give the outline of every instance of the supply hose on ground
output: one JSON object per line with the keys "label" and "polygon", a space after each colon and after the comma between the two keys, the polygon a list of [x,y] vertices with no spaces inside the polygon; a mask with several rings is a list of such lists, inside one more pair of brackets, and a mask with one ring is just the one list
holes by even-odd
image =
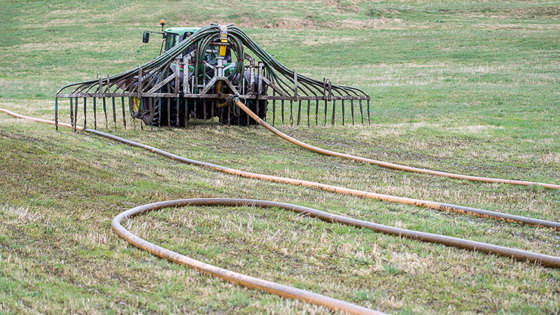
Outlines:
{"label": "supply hose on ground", "polygon": [[[76,130],[80,130],[117,141],[132,146],[142,148],[151,152],[159,154],[182,163],[204,167],[216,171],[246,178],[257,179],[273,182],[313,188],[335,193],[363,198],[416,206],[442,211],[449,211],[461,214],[471,214],[479,217],[518,223],[534,226],[552,228],[560,231],[560,222],[551,221],[526,217],[470,207],[425,200],[396,196],[352,189],[310,181],[262,174],[239,170],[207,162],[190,159],[153,147],[97,130],[89,129],[85,129],[80,126],[73,126]],[[55,125],[53,121],[24,116],[1,108],[0,110],[15,117]],[[62,123],[58,122],[60,126],[73,128],[70,124]]]}
{"label": "supply hose on ground", "polygon": [[[388,234],[465,249],[484,252],[513,258],[518,260],[536,263],[549,267],[560,268],[560,257],[548,255],[485,243],[424,232],[402,229],[336,215],[305,207],[277,202],[241,199],[186,199],[182,200],[166,201],[141,206],[125,211],[113,219],[112,227],[119,235],[132,244],[153,254],[181,264],[186,264],[196,269],[241,285],[259,289],[285,297],[298,299],[337,310],[355,314],[374,314],[378,312],[349,303],[306,291],[243,275],[210,265],[201,262],[165,249],[141,239],[124,229],[120,223],[124,219],[152,210],[168,207],[177,207],[191,205],[216,205],[241,206],[278,207],[315,217],[328,222],[334,222],[369,229]],[[451,210],[457,212],[466,212],[511,221],[540,226],[545,226],[560,229],[560,223],[517,216],[477,209],[413,199],[379,194],[350,189],[313,182],[248,172],[229,168],[214,164],[189,159],[149,146],[96,130],[88,129],[78,126],[73,126],[77,129],[133,146],[145,149],[184,163],[200,166],[225,173],[244,177],[315,188],[333,192],[361,197],[416,205],[441,210]],[[25,116],[4,109],[0,109],[4,113],[19,118],[54,125],[54,121]],[[59,123],[60,126],[72,128],[71,124]]]}
{"label": "supply hose on ground", "polygon": [[538,262],[544,265],[552,267],[560,267],[560,257],[556,257],[479,242],[429,233],[414,231],[341,216],[306,207],[291,204],[269,201],[245,199],[202,198],[200,199],[183,199],[158,202],[139,206],[120,213],[112,221],[111,225],[114,231],[128,242],[155,255],[183,265],[187,265],[197,270],[246,287],[258,289],[288,298],[298,299],[312,304],[321,305],[335,311],[341,311],[353,314],[379,314],[380,312],[367,309],[360,306],[311,292],[283,285],[223,269],[191,258],[161,247],[140,238],[124,228],[120,223],[124,220],[150,211],[172,207],[197,206],[248,206],[266,208],[274,207],[296,212],[328,222],[364,228],[393,235],[429,242],[439,243],[466,249],[496,254]]}
{"label": "supply hose on ground", "polygon": [[365,163],[396,170],[419,173],[465,180],[492,183],[497,183],[528,186],[533,185],[541,186],[546,188],[555,189],[560,189],[560,185],[528,181],[503,179],[465,175],[414,167],[376,160],[324,149],[300,141],[280,131],[260,118],[239,100],[235,100],[235,104],[239,107],[248,115],[264,127],[275,134],[291,143],[308,150],[328,156],[334,156]]}

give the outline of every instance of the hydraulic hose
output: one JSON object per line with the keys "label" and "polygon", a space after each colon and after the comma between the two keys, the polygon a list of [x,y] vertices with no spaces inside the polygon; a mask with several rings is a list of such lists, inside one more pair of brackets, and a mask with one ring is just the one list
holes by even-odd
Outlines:
{"label": "hydraulic hose", "polygon": [[139,206],[120,213],[113,219],[111,224],[112,228],[117,234],[130,243],[155,255],[169,260],[179,264],[186,265],[201,272],[247,287],[261,290],[287,298],[298,299],[308,303],[324,306],[334,311],[339,311],[351,314],[385,314],[381,312],[365,308],[361,306],[308,291],[245,275],[202,262],[156,245],[136,236],[124,228],[120,223],[126,219],[147,212],[163,208],[190,206],[238,206],[277,207],[306,214],[310,211],[321,213],[327,217],[331,214],[295,205],[267,201],[243,199],[220,199],[205,198],[203,199],[187,199],[164,201]]}
{"label": "hydraulic hose", "polygon": [[[80,126],[75,126],[76,129],[114,140],[132,146],[142,148],[151,152],[159,154],[182,163],[204,167],[216,171],[246,178],[263,180],[273,182],[313,188],[340,194],[395,203],[412,205],[442,211],[449,211],[461,214],[469,214],[485,218],[519,223],[534,226],[552,228],[560,231],[560,223],[552,221],[538,219],[475,208],[468,207],[457,205],[390,195],[364,191],[352,189],[310,181],[262,174],[239,170],[207,162],[190,159],[153,147],[97,130],[89,129],[85,129]],[[0,110],[15,117],[54,125],[56,122],[20,115],[4,109]],[[71,124],[59,123],[60,126],[71,127]]]}
{"label": "hydraulic hose", "polygon": [[[435,234],[392,227],[371,222],[350,218],[296,205],[269,201],[242,199],[183,199],[155,203],[139,206],[124,212],[114,218],[111,225],[114,231],[128,242],[153,254],[177,263],[187,265],[198,270],[247,287],[259,289],[288,298],[298,299],[311,303],[324,306],[332,310],[341,311],[353,314],[379,314],[380,312],[367,309],[360,306],[307,291],[248,276],[201,262],[155,245],[136,236],[124,228],[120,223],[125,219],[152,210],[168,207],[174,207],[204,205],[242,206],[277,207],[314,217],[329,222],[338,223],[361,228],[365,228],[384,233],[417,240],[510,257],[518,260],[536,263],[549,267],[560,268],[560,257],[548,255],[485,243]],[[318,183],[278,177],[247,172],[228,168],[214,164],[189,159],[152,147],[102,132],[75,126],[76,129],[121,142],[132,146],[139,147],[182,162],[205,167],[226,173],[246,177],[318,188],[329,191],[359,196],[366,196],[374,193],[362,192]],[[0,108],[0,111],[18,118],[54,125],[54,121],[25,116]],[[72,128],[71,124],[59,123],[60,126]],[[554,222],[538,220],[548,224],[559,224]],[[354,193],[344,193],[346,191]]]}
{"label": "hydraulic hose", "polygon": [[120,223],[124,220],[150,211],[172,207],[197,206],[248,206],[266,208],[276,207],[302,214],[332,223],[337,223],[360,228],[365,228],[392,235],[429,242],[443,244],[460,248],[490,253],[536,262],[549,267],[560,267],[560,257],[550,256],[532,252],[435,234],[403,229],[337,215],[306,207],[285,203],[269,201],[246,199],[207,198],[199,199],[185,199],[165,201],[138,206],[121,213],[112,220],[111,226],[116,233],[131,244],[152,254],[179,264],[186,265],[197,270],[246,287],[258,289],[287,298],[298,299],[310,303],[324,306],[334,311],[340,311],[352,314],[382,314],[378,311],[375,311],[350,303],[307,291],[238,273],[202,262],[156,245],[140,238],[124,228]]}
{"label": "hydraulic hose", "polygon": [[[262,174],[239,170],[207,162],[193,160],[150,146],[100,131],[84,128],[80,126],[73,126],[78,130],[90,133],[120,142],[131,146],[138,147],[183,163],[207,168],[215,171],[252,179],[258,179],[273,182],[313,188],[340,194],[395,203],[412,205],[442,211],[449,211],[462,214],[469,214],[485,218],[490,218],[503,221],[520,223],[528,225],[555,229],[560,231],[560,222],[551,221],[509,214],[487,210],[425,200],[409,198],[352,189],[310,181]],[[54,125],[56,122],[22,115],[0,108],[0,111],[18,118]],[[73,128],[70,124],[60,123],[61,126]]]}
{"label": "hydraulic hose", "polygon": [[314,146],[298,140],[280,131],[260,118],[244,104],[236,99],[235,104],[243,110],[248,115],[264,127],[278,136],[302,148],[318,153],[329,156],[334,156],[365,163],[375,165],[386,168],[405,171],[459,179],[490,183],[497,183],[528,186],[533,185],[541,186],[546,188],[555,189],[560,189],[560,185],[528,181],[503,179],[466,175],[420,168],[403,165],[366,158],[329,150]]}

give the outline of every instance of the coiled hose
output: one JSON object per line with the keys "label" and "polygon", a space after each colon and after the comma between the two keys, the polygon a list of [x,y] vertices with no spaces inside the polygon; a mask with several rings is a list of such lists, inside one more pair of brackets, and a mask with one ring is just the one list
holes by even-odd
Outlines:
{"label": "coiled hose", "polygon": [[[139,238],[122,227],[120,222],[125,219],[152,210],[168,207],[173,207],[202,205],[207,206],[211,205],[277,207],[315,217],[328,222],[333,222],[372,230],[388,234],[465,249],[479,251],[513,258],[519,260],[538,263],[544,266],[560,268],[560,257],[548,255],[485,243],[435,234],[392,227],[337,215],[305,207],[289,204],[269,201],[242,199],[185,199],[181,200],[165,201],[139,206],[124,212],[115,217],[112,222],[112,229],[128,242],[153,254],[181,264],[187,265],[201,271],[247,287],[259,289],[285,297],[292,298],[315,304],[324,306],[332,310],[345,312],[353,314],[378,314],[378,311],[370,310],[363,307],[310,292],[233,272],[204,263],[163,248]],[[328,191],[362,197],[416,205],[441,210],[452,210],[458,212],[478,213],[471,210],[483,211],[478,215],[533,225],[551,227],[560,230],[560,223],[510,215],[484,210],[379,194],[355,190],[313,182],[260,174],[237,170],[210,163],[188,159],[156,148],[99,131],[76,126],[76,129],[80,130],[153,152],[184,163],[200,166],[225,173],[245,177],[316,188]],[[54,121],[25,116],[0,108],[0,111],[18,118],[54,125]],[[60,126],[72,128],[71,124],[59,123]],[[491,214],[481,215],[487,212]]]}

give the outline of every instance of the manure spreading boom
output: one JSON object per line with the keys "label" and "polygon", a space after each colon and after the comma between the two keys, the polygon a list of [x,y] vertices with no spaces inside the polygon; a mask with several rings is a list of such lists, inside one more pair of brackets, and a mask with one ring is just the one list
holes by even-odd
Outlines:
{"label": "manure spreading boom", "polygon": [[[231,102],[227,101],[229,97],[238,97],[260,118],[266,120],[268,111],[273,125],[277,122],[282,123],[315,125],[339,122],[343,124],[347,121],[352,123],[370,121],[370,98],[362,89],[333,84],[327,78],[320,81],[306,77],[284,66],[262,48],[240,29],[232,25],[212,24],[203,28],[185,27],[163,28],[166,23],[162,20],[162,32],[144,32],[143,43],[149,42],[150,33],[162,34],[163,38],[160,55],[149,62],[128,71],[111,76],[65,85],[56,94],[55,119],[58,123],[58,98],[70,98],[70,122],[76,126],[80,100],[84,115],[83,126],[87,126],[87,114],[88,98],[93,109],[93,125],[97,128],[97,109],[102,106],[106,128],[108,124],[107,98],[111,99],[113,124],[117,124],[116,105],[119,97],[124,123],[126,128],[125,107],[129,108],[130,116],[149,126],[186,126],[191,119],[208,120],[216,117],[221,124],[252,125],[257,123]],[[96,103],[101,98],[101,104]]]}

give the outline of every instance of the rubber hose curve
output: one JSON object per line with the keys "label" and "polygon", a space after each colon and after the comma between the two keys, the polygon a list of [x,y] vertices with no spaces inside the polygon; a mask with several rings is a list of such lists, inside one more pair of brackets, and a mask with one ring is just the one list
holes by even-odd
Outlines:
{"label": "rubber hose curve", "polygon": [[[139,206],[121,213],[114,218],[111,225],[114,231],[130,243],[151,253],[178,263],[188,265],[196,269],[244,286],[259,289],[285,297],[299,299],[311,303],[325,306],[333,310],[339,310],[354,314],[379,314],[379,312],[367,309],[360,306],[307,291],[294,288],[236,273],[201,262],[160,247],[144,240],[127,231],[120,223],[125,219],[152,210],[168,207],[177,207],[189,205],[206,205],[277,207],[297,212],[329,222],[334,222],[407,238],[504,256],[524,261],[528,261],[551,267],[560,268],[560,257],[548,255],[490,244],[435,234],[398,228],[332,214],[310,208],[289,204],[270,201],[243,199],[224,199],[220,198],[212,199],[185,199],[160,202]],[[76,125],[76,129],[91,133],[154,152],[185,163],[206,167],[227,173],[242,176],[251,174],[260,176],[264,179],[275,181],[273,176],[240,171],[209,163],[188,159],[145,145],[96,130],[86,129]],[[53,121],[46,120],[22,115],[0,108],[2,112],[18,118],[54,125]],[[294,182],[289,183],[307,186],[302,183],[311,183],[315,185],[329,187],[335,192],[341,190],[355,191],[344,188],[305,181],[283,178]],[[72,128],[70,124],[58,123],[62,126]],[[361,192],[367,194],[374,193]]]}
{"label": "rubber hose curve", "polygon": [[240,101],[236,101],[236,105],[240,107],[245,113],[255,120],[262,126],[285,140],[302,148],[318,153],[329,156],[334,156],[391,169],[432,175],[457,179],[490,183],[496,183],[529,186],[534,185],[552,189],[560,189],[560,185],[528,181],[503,179],[466,175],[440,171],[426,169],[414,167],[376,160],[324,149],[306,143],[296,139],[280,131],[263,120],[259,117]]}

